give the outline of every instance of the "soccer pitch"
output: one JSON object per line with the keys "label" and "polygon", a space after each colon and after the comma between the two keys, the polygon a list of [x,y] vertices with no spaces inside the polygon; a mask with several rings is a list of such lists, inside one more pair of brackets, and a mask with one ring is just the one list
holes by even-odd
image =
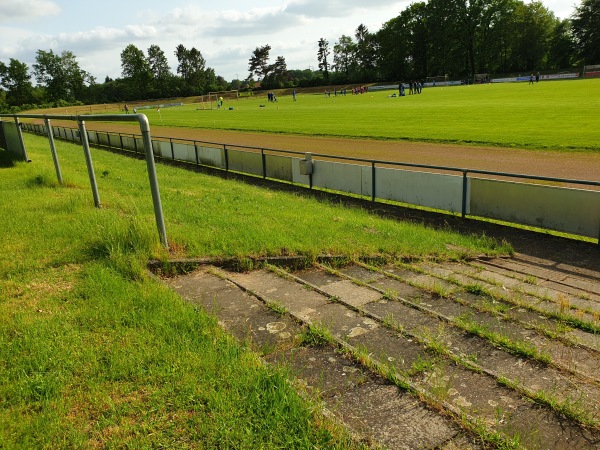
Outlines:
{"label": "soccer pitch", "polygon": [[147,115],[153,127],[161,125],[182,127],[266,132],[306,135],[442,142],[540,149],[598,150],[600,139],[597,108],[600,103],[600,79],[571,81],[545,81],[530,86],[527,82],[480,85],[424,88],[422,94],[390,97],[398,91],[374,91],[357,95],[298,94],[296,102],[291,95],[278,97],[278,102],[268,102],[266,92],[251,98],[226,101],[221,109],[204,110],[193,104],[177,107],[137,111]]}

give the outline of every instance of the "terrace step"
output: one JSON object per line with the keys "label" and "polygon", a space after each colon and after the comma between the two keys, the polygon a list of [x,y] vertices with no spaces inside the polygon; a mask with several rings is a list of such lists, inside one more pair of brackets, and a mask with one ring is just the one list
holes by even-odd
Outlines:
{"label": "terrace step", "polygon": [[[390,448],[479,448],[499,437],[528,447],[563,448],[597,448],[600,444],[600,355],[594,345],[574,345],[580,340],[555,317],[505,299],[497,300],[486,291],[474,294],[473,280],[483,284],[481,273],[490,272],[503,281],[505,297],[524,295],[519,289],[522,273],[503,260],[462,263],[426,263],[377,267],[356,263],[337,269],[319,266],[290,273],[273,266],[247,273],[235,273],[207,265],[192,273],[169,279],[170,285],[185,298],[199,303],[218,318],[221,324],[239,339],[247,342],[269,362],[285,362],[305,385],[315,391],[328,410],[359,435]],[[332,347],[302,347],[298,338],[308,326],[329,332],[342,352]],[[570,274],[568,296],[577,296],[587,276]],[[578,330],[592,344],[599,338],[584,327]],[[541,323],[548,325],[551,331],[542,331]],[[555,285],[543,287],[554,294]],[[536,323],[529,316],[539,317]]]}

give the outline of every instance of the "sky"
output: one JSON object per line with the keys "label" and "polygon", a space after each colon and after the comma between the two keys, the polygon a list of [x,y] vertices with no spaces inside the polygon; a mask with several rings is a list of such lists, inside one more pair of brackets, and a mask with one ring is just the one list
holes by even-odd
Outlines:
{"label": "sky", "polygon": [[[280,56],[285,58],[288,69],[317,69],[318,39],[326,38],[331,50],[341,35],[353,36],[357,27],[362,23],[373,33],[379,30],[385,22],[395,17],[415,0],[236,0],[187,1],[173,0],[79,0],[0,0],[0,60],[6,64],[13,58],[32,66],[37,50],[52,51],[57,55],[68,49],[75,55],[81,69],[91,73],[101,84],[107,76],[114,79],[121,77],[121,51],[132,43],[146,54],[150,45],[158,45],[166,55],[173,73],[177,71],[176,47],[180,44],[189,49],[194,47],[201,52],[207,64],[227,80],[244,79],[248,76],[248,61],[257,47],[271,45],[270,63]],[[543,4],[561,19],[569,17],[581,0],[544,0]]]}

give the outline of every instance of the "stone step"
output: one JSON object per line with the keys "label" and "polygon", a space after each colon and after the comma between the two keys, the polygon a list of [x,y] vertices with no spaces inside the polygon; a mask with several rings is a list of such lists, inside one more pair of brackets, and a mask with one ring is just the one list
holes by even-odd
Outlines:
{"label": "stone step", "polygon": [[[464,430],[483,426],[483,436],[500,435],[529,447],[536,447],[541,435],[547,448],[596,448],[600,431],[579,425],[578,418],[598,417],[600,401],[599,387],[581,375],[598,372],[596,366],[579,365],[569,373],[556,366],[508,353],[482,337],[462,330],[457,322],[471,308],[453,300],[431,294],[431,287],[457,294],[448,287],[457,287],[456,283],[436,285],[422,267],[412,271],[413,286],[390,276],[400,276],[406,269],[372,271],[358,265],[350,265],[337,271],[318,268],[288,273],[275,268],[244,273],[234,273],[211,267],[171,279],[169,284],[185,298],[203,305],[222,325],[239,339],[249,343],[270,362],[285,362],[303,382],[318,392],[326,407],[355,432],[391,448],[477,448],[478,436]],[[350,357],[332,348],[299,347],[299,338],[307,325],[326,330]],[[508,320],[494,332],[509,334],[512,325],[514,338],[519,337],[519,326]],[[536,336],[536,345],[541,345],[537,332],[522,327],[520,337]],[[547,405],[560,404],[573,417],[567,418]],[[484,323],[485,314],[477,311],[469,317],[478,323]],[[395,381],[401,388],[389,382],[382,375]]]}

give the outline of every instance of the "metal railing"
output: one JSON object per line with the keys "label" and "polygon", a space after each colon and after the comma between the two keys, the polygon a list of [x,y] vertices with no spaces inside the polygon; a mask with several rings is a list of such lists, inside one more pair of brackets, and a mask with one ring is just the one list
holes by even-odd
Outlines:
{"label": "metal railing", "polygon": [[23,148],[25,148],[21,133],[21,124],[19,119],[23,118],[32,119],[43,119],[45,126],[45,130],[48,137],[57,176],[59,183],[63,184],[63,180],[59,160],[54,141],[53,127],[51,125],[51,120],[58,120],[75,121],[79,125],[77,130],[71,129],[73,141],[80,140],[83,146],[90,183],[94,199],[95,206],[99,208],[101,204],[94,171],[85,121],[117,122],[126,121],[138,122],[141,133],[148,173],[157,228],[161,242],[168,250],[168,244],[157,177],[149,124],[147,117],[143,114],[134,114],[78,115],[54,115],[20,114],[13,115],[7,114],[0,114],[0,118],[9,117],[15,120]]}
{"label": "metal railing", "polygon": [[[600,182],[594,181],[542,176],[445,166],[380,160],[295,151],[262,147],[226,144],[201,140],[160,136],[154,136],[154,141],[165,142],[169,144],[171,149],[171,157],[157,156],[159,158],[176,161],[230,171],[228,153],[232,150],[246,151],[260,154],[262,161],[262,178],[267,178],[266,155],[288,155],[303,158],[308,157],[331,161],[344,161],[371,167],[371,201],[375,202],[377,198],[376,185],[376,167],[399,167],[459,174],[462,176],[462,197],[461,214],[463,218],[467,216],[468,194],[468,175],[479,175],[516,180],[529,180],[547,183],[559,183],[565,185],[600,187]],[[140,155],[147,154],[146,149],[153,147],[144,145],[143,149],[137,148],[137,140],[140,136],[133,133],[128,133],[105,131],[93,131],[99,136],[105,136],[109,147],[125,152],[132,152]],[[199,156],[199,149],[202,145],[224,150],[225,167],[223,168],[201,162]],[[181,143],[193,146],[195,150],[195,162],[176,158],[174,145]],[[127,148],[123,142],[124,137],[132,139],[136,145],[134,149]],[[42,125],[32,125],[32,131],[44,134]],[[67,140],[77,140],[72,129],[70,137],[64,136]],[[312,179],[312,174],[309,174],[309,188],[313,188]]]}

